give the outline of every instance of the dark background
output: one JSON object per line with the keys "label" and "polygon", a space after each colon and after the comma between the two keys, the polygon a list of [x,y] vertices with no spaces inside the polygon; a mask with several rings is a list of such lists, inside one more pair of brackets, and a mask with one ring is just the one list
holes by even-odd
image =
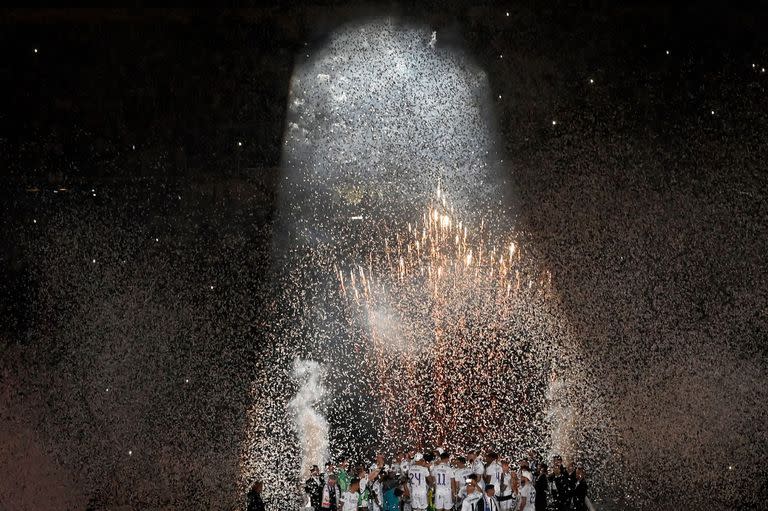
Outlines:
{"label": "dark background", "polygon": [[24,502],[39,509],[83,508],[89,498],[103,506],[229,508],[238,501],[237,464],[250,391],[265,345],[265,312],[275,307],[269,275],[274,208],[289,79],[296,59],[305,59],[336,26],[375,13],[399,15],[459,34],[499,95],[497,116],[512,181],[521,200],[517,224],[550,270],[568,316],[599,377],[595,383],[620,434],[616,474],[603,474],[607,500],[627,499],[619,508],[765,508],[767,328],[768,324],[766,143],[768,64],[765,7],[652,3],[584,7],[576,2],[522,2],[498,5],[449,2],[391,4],[374,8],[319,2],[313,4],[230,10],[6,10],[1,12],[0,205],[0,344],[2,352],[2,468],[7,474],[0,496],[11,509]]}

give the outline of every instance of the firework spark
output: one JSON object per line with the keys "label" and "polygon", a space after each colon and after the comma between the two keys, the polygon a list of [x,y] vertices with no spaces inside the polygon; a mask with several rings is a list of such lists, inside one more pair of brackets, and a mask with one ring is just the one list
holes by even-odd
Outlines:
{"label": "firework spark", "polygon": [[[456,215],[440,186],[419,222],[407,224],[407,229],[389,231],[380,250],[369,253],[366,265],[352,264],[347,271],[336,269],[340,294],[348,305],[351,327],[362,329],[360,337],[366,340],[368,371],[378,376],[372,380],[373,390],[381,399],[380,418],[385,444],[402,446],[445,445],[455,449],[475,445],[512,447],[511,437],[494,423],[515,424],[526,429],[535,422],[541,439],[546,435],[541,413],[546,398],[541,383],[552,368],[542,352],[546,345],[531,342],[520,328],[527,302],[547,296],[551,287],[549,277],[524,258],[518,241],[495,236],[486,226],[496,224],[494,217],[481,222],[476,230]],[[532,284],[521,287],[521,278]]]}

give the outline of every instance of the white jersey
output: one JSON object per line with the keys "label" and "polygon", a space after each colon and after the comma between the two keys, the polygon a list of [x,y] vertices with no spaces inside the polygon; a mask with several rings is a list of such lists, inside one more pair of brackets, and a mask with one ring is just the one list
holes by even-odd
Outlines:
{"label": "white jersey", "polygon": [[496,491],[500,491],[502,468],[501,464],[495,461],[494,461],[485,467],[485,475],[490,477],[489,484],[493,484],[496,490]]}
{"label": "white jersey", "polygon": [[452,481],[454,478],[454,470],[447,464],[442,463],[436,465],[432,468],[431,473],[435,480],[435,491],[443,493],[452,493]]}
{"label": "white jersey", "polygon": [[526,504],[522,511],[535,511],[535,502],[536,492],[533,483],[529,482],[520,488],[520,494],[519,499],[526,498]]}
{"label": "white jersey", "polygon": [[457,481],[460,487],[464,487],[466,485],[466,481],[473,472],[472,468],[466,466],[462,468],[458,468],[454,469],[454,477]]}
{"label": "white jersey", "polygon": [[478,484],[483,490],[485,487],[484,477],[485,473],[485,467],[483,462],[479,459],[474,461],[472,468],[472,472],[478,476]]}
{"label": "white jersey", "polygon": [[473,494],[469,495],[463,500],[462,504],[461,511],[473,511],[474,504],[481,499],[481,495],[479,492],[475,491]]}
{"label": "white jersey", "polygon": [[510,471],[506,473],[502,472],[500,485],[505,486],[501,493],[504,497],[505,496],[512,494],[512,484],[513,480],[514,472]]}
{"label": "white jersey", "polygon": [[410,488],[411,495],[427,495],[427,482],[426,478],[430,475],[428,468],[418,465],[412,465],[408,471],[408,481]]}
{"label": "white jersey", "polygon": [[[512,479],[514,472],[510,471],[506,473],[502,472],[501,477],[502,479],[501,484],[505,487],[501,494],[503,496],[509,496],[513,494],[512,483]],[[500,511],[517,511],[517,498],[500,502]]]}
{"label": "white jersey", "polygon": [[348,491],[343,493],[342,500],[342,511],[357,511],[359,495],[357,492],[352,493]]}
{"label": "white jersey", "polygon": [[378,477],[371,485],[370,492],[370,507],[375,511],[381,510],[383,503],[383,490],[382,483]]}

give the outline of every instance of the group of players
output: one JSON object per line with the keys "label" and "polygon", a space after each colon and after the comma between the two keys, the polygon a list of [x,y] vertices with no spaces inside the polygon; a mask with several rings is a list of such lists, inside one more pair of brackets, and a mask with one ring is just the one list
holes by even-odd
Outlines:
{"label": "group of players", "polygon": [[[538,483],[543,483],[546,489],[539,487],[546,495],[550,488],[557,494],[554,476],[567,478],[568,472],[559,457],[553,457],[553,472],[548,474],[546,465],[540,464],[534,452],[530,452],[527,458],[521,460],[515,470],[507,460],[500,460],[497,454],[491,451],[483,458],[478,451],[470,452],[466,458],[461,456],[453,457],[446,451],[439,449],[435,452],[399,454],[393,464],[386,464],[384,455],[378,454],[375,462],[367,469],[360,467],[350,473],[347,460],[342,459],[335,467],[328,462],[322,475],[316,465],[304,487],[310,505],[316,511],[537,511],[547,507],[545,495],[536,496]],[[582,470],[578,484],[586,491]]]}

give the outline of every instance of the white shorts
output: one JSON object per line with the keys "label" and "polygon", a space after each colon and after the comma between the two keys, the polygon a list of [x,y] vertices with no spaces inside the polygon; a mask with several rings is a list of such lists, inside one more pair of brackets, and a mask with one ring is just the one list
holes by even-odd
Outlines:
{"label": "white shorts", "polygon": [[412,510],[418,510],[427,509],[428,505],[427,498],[427,493],[421,494],[412,494],[410,503]]}
{"label": "white shorts", "polygon": [[436,492],[434,497],[435,509],[443,509],[448,510],[452,509],[453,505],[453,501],[452,496],[450,492]]}

